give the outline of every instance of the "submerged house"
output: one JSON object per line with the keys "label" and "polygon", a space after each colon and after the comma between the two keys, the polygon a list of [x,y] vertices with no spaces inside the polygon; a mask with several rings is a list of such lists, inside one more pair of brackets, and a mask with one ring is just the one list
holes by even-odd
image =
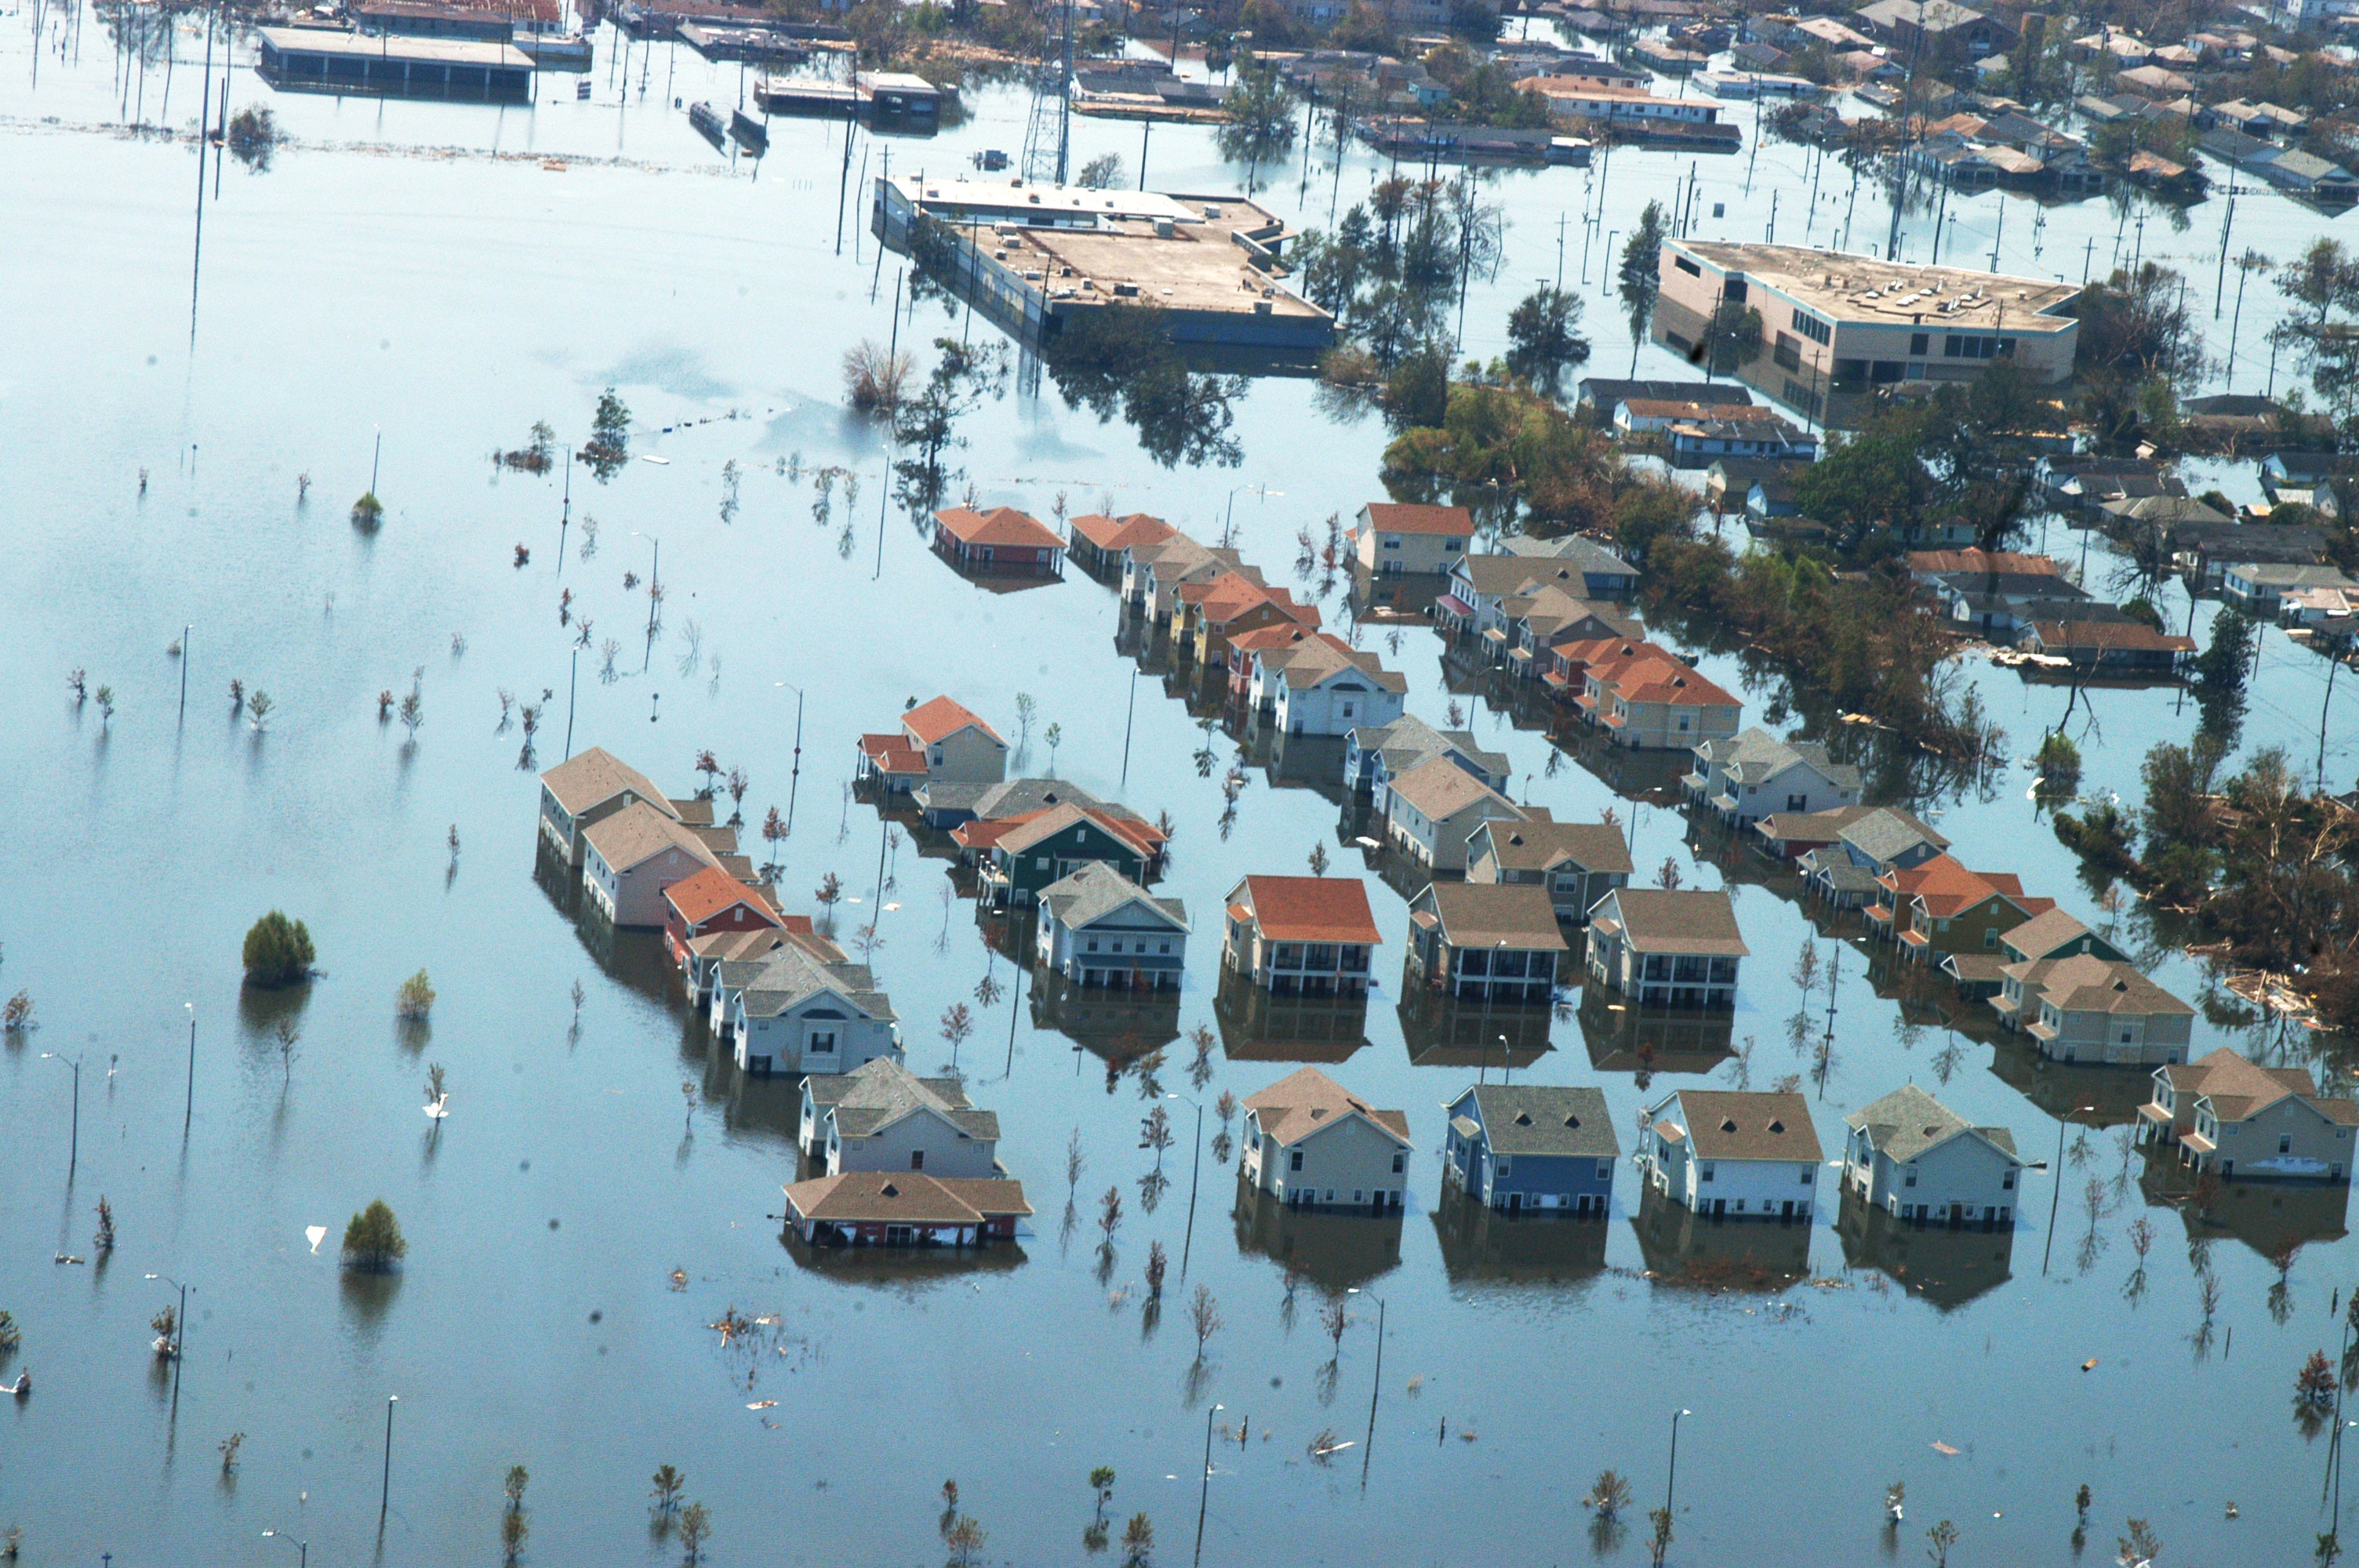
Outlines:
{"label": "submerged house", "polygon": [[2017,1204],[2017,1180],[2024,1164],[2008,1129],[1973,1126],[1919,1087],[1908,1084],[1847,1116],[1843,1182],[1868,1205],[1904,1221],[1959,1226],[1976,1223],[1987,1230],[2011,1225]]}
{"label": "submerged house", "polygon": [[582,864],[587,829],[632,805],[643,803],[677,822],[712,823],[711,801],[696,799],[671,801],[646,776],[601,748],[591,747],[540,774],[539,831],[554,851],[570,867],[578,868]]}
{"label": "submerged house", "polygon": [[1065,543],[1053,530],[1016,508],[1002,506],[983,514],[965,507],[947,508],[935,514],[934,548],[954,566],[968,571],[1055,575],[1060,570]]}
{"label": "submerged house", "polygon": [[1470,883],[1530,884],[1544,887],[1559,921],[1582,925],[1604,894],[1627,884],[1634,867],[1622,831],[1608,823],[1560,823],[1548,818],[1543,808],[1532,807],[1522,821],[1484,821],[1470,836],[1467,879]]}
{"label": "submerged house", "polygon": [[1227,894],[1223,967],[1249,978],[1255,987],[1280,995],[1363,997],[1368,989],[1373,948],[1381,942],[1363,881],[1359,879],[1255,875],[1241,880]]}
{"label": "submerged house", "polygon": [[1622,1152],[1603,1092],[1595,1087],[1485,1085],[1469,1087],[1444,1107],[1448,1119],[1444,1151],[1444,1176],[1474,1201],[1507,1213],[1541,1212],[1603,1218],[1611,1209],[1614,1168]]}
{"label": "submerged house", "polygon": [[1637,1001],[1641,1007],[1717,1011],[1734,1008],[1741,959],[1750,953],[1740,935],[1730,896],[1725,890],[1647,890],[1624,886],[1607,893],[1590,913],[1587,961],[1590,977],[1603,987]]}
{"label": "submerged house", "polygon": [[967,1247],[1014,1239],[1017,1220],[1033,1213],[1018,1181],[1008,1179],[938,1178],[920,1171],[894,1172],[848,1172],[786,1185],[787,1224],[809,1245],[849,1247]]}
{"label": "submerged house", "polygon": [[805,1156],[823,1162],[823,1173],[923,1171],[939,1178],[986,1178],[1006,1176],[995,1157],[1000,1125],[995,1113],[974,1108],[958,1078],[919,1078],[894,1058],[878,1058],[846,1075],[812,1075],[805,1078],[797,1140]]}
{"label": "submerged house", "polygon": [[995,784],[1004,779],[1008,744],[978,715],[944,695],[904,712],[898,731],[860,735],[855,778],[893,794],[908,793],[928,780],[973,784]]}
{"label": "submerged house", "polygon": [[1821,1150],[1803,1096],[1795,1092],[1690,1089],[1678,1090],[1648,1108],[1639,1161],[1643,1182],[1674,1203],[1710,1217],[1810,1220]]}
{"label": "submerged house", "polygon": [[1245,1184],[1268,1193],[1287,1206],[1365,1209],[1377,1213],[1402,1208],[1408,1181],[1407,1158],[1414,1148],[1404,1112],[1373,1108],[1316,1068],[1307,1066],[1245,1099],[1240,1150],[1240,1175]]}
{"label": "submerged house", "polygon": [[2359,1124],[2359,1101],[2321,1095],[2307,1067],[2264,1067],[2224,1047],[2191,1063],[2165,1065],[2154,1072],[2155,1093],[2140,1109],[2140,1141],[2175,1146],[2180,1162],[2223,1179],[2273,1179],[2343,1183],[2350,1179],[2352,1129]]}
{"label": "submerged house", "polygon": [[1190,926],[1182,900],[1159,897],[1102,861],[1090,861],[1045,887],[1038,896],[1036,962],[1083,986],[1114,986],[1136,989],[1177,989],[1180,983]]}
{"label": "submerged house", "polygon": [[1560,965],[1570,968],[1570,952],[1547,891],[1527,883],[1437,882],[1430,884],[1410,902],[1409,962],[1413,972],[1427,985],[1457,999],[1499,1004],[1544,1004],[1552,1000]]}

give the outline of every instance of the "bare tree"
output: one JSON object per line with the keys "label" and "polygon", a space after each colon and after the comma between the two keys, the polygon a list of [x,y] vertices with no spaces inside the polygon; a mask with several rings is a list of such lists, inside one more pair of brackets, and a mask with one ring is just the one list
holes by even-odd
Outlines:
{"label": "bare tree", "polygon": [[1201,1363],[1203,1359],[1206,1342],[1224,1325],[1215,1298],[1207,1285],[1200,1282],[1195,1289],[1190,1303],[1189,1321],[1196,1340],[1196,1360]]}

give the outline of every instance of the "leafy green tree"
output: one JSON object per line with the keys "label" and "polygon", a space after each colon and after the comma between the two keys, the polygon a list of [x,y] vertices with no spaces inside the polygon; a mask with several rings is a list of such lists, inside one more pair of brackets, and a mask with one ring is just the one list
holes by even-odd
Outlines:
{"label": "leafy green tree", "polygon": [[1545,391],[1556,392],[1565,368],[1587,360],[1590,352],[1590,342],[1578,332],[1583,304],[1577,295],[1551,287],[1543,287],[1523,298],[1510,313],[1507,323],[1509,351],[1506,357],[1508,369]]}
{"label": "leafy green tree", "polygon": [[352,1217],[343,1237],[342,1250],[347,1265],[362,1271],[386,1273],[395,1262],[406,1256],[408,1248],[393,1209],[379,1197]]}
{"label": "leafy green tree", "polygon": [[1625,243],[1620,258],[1618,293],[1635,320],[1642,323],[1649,318],[1659,286],[1660,250],[1669,232],[1668,217],[1660,202],[1650,200],[1642,211],[1639,222]]}
{"label": "leafy green tree", "polygon": [[1296,133],[1294,97],[1271,67],[1246,65],[1223,102],[1223,120],[1216,134],[1216,144],[1225,160],[1248,164],[1247,190],[1252,191],[1260,163],[1285,157],[1292,148]]}
{"label": "leafy green tree", "polygon": [[593,413],[592,433],[582,452],[582,458],[601,484],[609,481],[628,461],[632,413],[611,385],[602,392]]}
{"label": "leafy green tree", "polygon": [[958,423],[984,405],[1005,395],[1009,361],[1004,345],[973,346],[945,336],[935,341],[938,361],[921,393],[905,398],[892,413],[896,443],[906,455],[894,463],[904,502],[913,510],[929,510],[937,504],[958,470],[947,464],[948,455],[965,447],[965,438],[958,433]]}
{"label": "leafy green tree", "polygon": [[255,922],[245,935],[243,947],[243,960],[247,983],[264,989],[279,989],[308,978],[316,958],[315,947],[304,924],[274,908]]}

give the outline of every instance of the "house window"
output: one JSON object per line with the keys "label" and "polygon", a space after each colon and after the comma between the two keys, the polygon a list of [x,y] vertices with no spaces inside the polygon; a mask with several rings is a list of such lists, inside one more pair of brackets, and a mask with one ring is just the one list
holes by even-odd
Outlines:
{"label": "house window", "polygon": [[910,1169],[914,1171],[922,1171],[924,1164],[924,1150],[913,1150],[910,1155]]}
{"label": "house window", "polygon": [[2121,1033],[2121,1043],[2129,1044],[2133,1042],[2134,1033],[2130,1027],[2125,1026]]}
{"label": "house window", "polygon": [[1612,1165],[1610,1161],[1604,1160],[1597,1161],[1596,1173],[1597,1179],[1603,1181],[1610,1180],[1612,1175]]}
{"label": "house window", "polygon": [[811,1033],[808,1048],[811,1053],[829,1054],[834,1052],[836,1045],[836,1034],[832,1031]]}
{"label": "house window", "polygon": [[1917,1185],[1919,1173],[1916,1168],[1912,1165],[1906,1168],[1905,1173],[1904,1185],[1908,1187],[1913,1187]]}
{"label": "house window", "polygon": [[1298,1149],[1290,1152],[1288,1170],[1295,1172],[1302,1171],[1304,1155],[1303,1151]]}
{"label": "house window", "polygon": [[2011,1167],[2003,1175],[2002,1184],[2003,1190],[2014,1190],[2016,1183],[2016,1173]]}
{"label": "house window", "polygon": [[1403,1173],[1405,1167],[1405,1154],[1397,1152],[1393,1156],[1391,1168],[1394,1174]]}
{"label": "house window", "polygon": [[1799,1177],[1800,1184],[1807,1185],[1813,1185],[1814,1173],[1814,1166],[1805,1165],[1799,1168]]}
{"label": "house window", "polygon": [[1984,932],[1984,946],[1986,950],[1996,949],[1999,934],[1995,927],[1986,927]]}
{"label": "house window", "polygon": [[1513,1156],[1500,1155],[1496,1159],[1497,1173],[1503,1177],[1511,1175],[1513,1171]]}
{"label": "house window", "polygon": [[1172,947],[1169,940],[1159,943],[1159,952],[1164,955],[1169,955]]}
{"label": "house window", "polygon": [[1124,950],[1123,942],[1116,940],[1111,944],[1111,951],[1115,954],[1121,954]]}
{"label": "house window", "polygon": [[1353,1189],[1353,1201],[1354,1205],[1364,1204],[1365,1200],[1365,1189]]}
{"label": "house window", "polygon": [[2291,1140],[2289,1135],[2281,1135],[2278,1141],[2278,1147],[2277,1152],[2282,1154],[2290,1152]]}
{"label": "house window", "polygon": [[1908,351],[1911,356],[1919,357],[1926,356],[1930,351],[1930,334],[1919,332],[1911,335]]}
{"label": "house window", "polygon": [[1049,858],[1046,855],[1037,856],[1035,861],[1036,869],[1047,869],[1049,864]]}
{"label": "house window", "polygon": [[1086,950],[1090,952],[1095,952],[1099,950],[1099,943],[1097,938],[1089,938],[1086,943]]}
{"label": "house window", "polygon": [[1700,1169],[1700,1181],[1709,1184],[1714,1181],[1715,1172],[1715,1166],[1710,1162],[1702,1163]]}

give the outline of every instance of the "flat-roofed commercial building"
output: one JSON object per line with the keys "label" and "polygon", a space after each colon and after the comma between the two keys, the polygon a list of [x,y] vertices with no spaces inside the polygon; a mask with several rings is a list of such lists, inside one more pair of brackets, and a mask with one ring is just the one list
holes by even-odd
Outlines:
{"label": "flat-roofed commercial building", "polygon": [[1848,254],[1790,246],[1672,240],[1663,245],[1653,337],[1681,354],[1692,353],[1722,303],[1756,308],[1762,319],[1762,352],[1738,369],[1741,378],[1808,417],[1843,423],[1844,399],[1906,381],[1968,381],[1995,361],[2011,361],[2037,384],[2061,384],[2071,377],[2080,322],[2066,313],[2081,291],[2073,285],[1943,266],[1890,263]]}
{"label": "flat-roofed commercial building", "polygon": [[275,89],[481,102],[530,103],[534,61],[508,41],[462,38],[365,36],[320,28],[260,28],[259,72]]}
{"label": "flat-roofed commercial building", "polygon": [[[1334,318],[1288,287],[1280,250],[1295,235],[1271,210],[1240,197],[1162,194],[1039,184],[893,176],[875,181],[871,228],[887,245],[911,253],[1031,340],[1054,336],[1067,319],[1088,310],[1147,306],[1164,310],[1175,342],[1313,354],[1333,341]],[[940,224],[929,243],[919,218]]]}

